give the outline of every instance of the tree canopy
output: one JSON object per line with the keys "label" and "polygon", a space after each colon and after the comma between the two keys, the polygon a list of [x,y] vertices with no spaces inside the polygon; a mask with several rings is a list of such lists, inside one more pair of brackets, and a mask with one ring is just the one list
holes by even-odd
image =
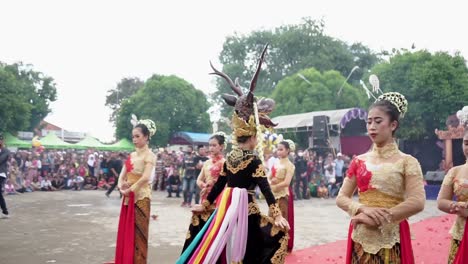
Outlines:
{"label": "tree canopy", "polygon": [[139,119],[143,119],[147,118],[151,119],[156,123],[157,129],[156,135],[151,139],[151,143],[160,146],[167,144],[171,135],[178,131],[208,132],[212,129],[207,111],[209,107],[205,94],[186,81],[176,76],[172,76],[152,75],[136,93],[123,101],[120,109],[116,117],[116,134],[118,138],[131,138],[131,134],[132,126],[130,122],[131,114],[135,114]]}
{"label": "tree canopy", "polygon": [[0,115],[0,131],[7,131],[14,132],[22,130],[32,130],[51,112],[50,103],[56,100],[57,92],[53,78],[47,76],[40,72],[33,70],[31,65],[23,65],[22,63],[6,64],[0,62],[0,104],[1,108]]}
{"label": "tree canopy", "polygon": [[423,139],[427,137],[433,137],[435,128],[441,129],[445,128],[445,122],[448,116],[453,114],[467,104],[468,100],[468,69],[466,65],[466,60],[459,54],[451,55],[445,52],[437,52],[433,54],[425,50],[413,52],[405,51],[397,51],[388,61],[375,66],[372,70],[380,79],[380,86],[383,92],[395,91],[404,94],[409,103],[408,111],[402,122],[399,134],[402,138],[416,140]]}
{"label": "tree canopy", "polygon": [[[378,57],[367,47],[359,43],[349,45],[342,41],[326,35],[324,31],[325,26],[323,21],[318,21],[306,18],[302,24],[280,26],[271,30],[260,30],[254,31],[247,35],[234,34],[226,39],[219,57],[220,61],[223,65],[223,71],[233,79],[238,77],[241,86],[248,87],[257,64],[257,60],[265,44],[269,42],[270,46],[266,59],[266,64],[260,74],[255,94],[269,96],[281,79],[301,70],[313,67],[321,72],[335,70],[346,77],[355,66],[359,67],[350,78],[350,83],[358,83],[364,73],[379,61]],[[216,100],[220,100],[220,94],[232,92],[223,79],[217,79],[217,90],[214,94]],[[226,115],[228,107],[223,107],[223,115]]]}
{"label": "tree canopy", "polygon": [[328,71],[321,73],[317,70],[313,68],[309,68],[287,77],[280,81],[273,93],[272,97],[276,103],[276,107],[273,113],[274,116],[325,110],[339,109],[351,107],[366,107],[366,101],[365,94],[355,87],[347,83],[345,83],[339,97],[337,94],[346,79],[338,71]]}
{"label": "tree canopy", "polygon": [[128,78],[124,78],[117,84],[116,88],[108,91],[108,95],[106,96],[106,100],[105,105],[109,107],[112,111],[110,118],[110,122],[114,122],[122,101],[128,98],[137,92],[136,91],[144,85],[143,81],[136,77],[130,77]]}

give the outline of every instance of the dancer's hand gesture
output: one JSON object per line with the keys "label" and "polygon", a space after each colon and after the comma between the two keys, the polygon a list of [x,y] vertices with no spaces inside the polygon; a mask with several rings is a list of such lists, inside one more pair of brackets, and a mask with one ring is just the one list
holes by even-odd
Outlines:
{"label": "dancer's hand gesture", "polygon": [[360,213],[355,216],[351,218],[351,222],[353,225],[354,230],[359,224],[363,224],[371,228],[377,228],[378,226],[374,220],[370,217],[363,213]]}
{"label": "dancer's hand gesture", "polygon": [[201,213],[205,212],[205,208],[200,204],[194,204],[196,205],[192,206],[191,211],[194,213]]}
{"label": "dancer's hand gesture", "polygon": [[279,227],[284,229],[289,230],[290,228],[288,221],[283,217],[280,215],[278,216],[274,219],[275,223],[275,225]]}
{"label": "dancer's hand gesture", "polygon": [[385,208],[372,207],[362,206],[358,211],[358,213],[362,213],[366,215],[372,219],[378,226],[382,225],[391,221],[391,213],[389,209]]}

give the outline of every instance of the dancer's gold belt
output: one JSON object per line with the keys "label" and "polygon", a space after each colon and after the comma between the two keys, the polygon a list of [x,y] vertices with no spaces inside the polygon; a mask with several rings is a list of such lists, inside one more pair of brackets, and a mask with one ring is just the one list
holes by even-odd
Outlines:
{"label": "dancer's gold belt", "polygon": [[377,190],[367,190],[369,191],[359,193],[359,201],[360,203],[365,205],[366,206],[372,207],[391,208],[399,204],[404,201],[404,199],[399,197],[392,196],[381,192]]}

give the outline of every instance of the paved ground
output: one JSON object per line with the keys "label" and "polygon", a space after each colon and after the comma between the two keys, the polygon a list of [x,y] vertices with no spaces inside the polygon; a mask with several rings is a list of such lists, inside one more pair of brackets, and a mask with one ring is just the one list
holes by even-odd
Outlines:
{"label": "paved ground", "polygon": [[[43,263],[88,264],[100,263],[113,259],[120,204],[117,192],[113,193],[110,199],[106,198],[101,191],[65,191],[50,193],[38,192],[6,197],[12,215],[11,219],[0,220],[0,264],[30,264]],[[174,263],[180,252],[185,236],[191,214],[189,209],[180,207],[181,198],[165,198],[166,194],[162,192],[153,192],[152,212],[159,215],[158,221],[150,221],[149,262],[161,264]],[[348,216],[335,206],[334,200],[320,199],[313,199],[295,202],[296,224],[296,237],[295,248],[299,249],[343,239],[347,237]],[[412,219],[413,222],[433,216],[443,215],[437,210],[435,201],[428,201],[425,211]],[[266,212],[266,204],[262,201],[262,212]]]}

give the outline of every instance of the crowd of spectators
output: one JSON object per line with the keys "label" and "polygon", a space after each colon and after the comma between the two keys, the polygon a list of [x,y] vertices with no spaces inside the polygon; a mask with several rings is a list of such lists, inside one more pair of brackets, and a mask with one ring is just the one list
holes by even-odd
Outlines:
{"label": "crowd of spectators", "polygon": [[[70,190],[76,191],[87,190],[105,190],[108,197],[115,188],[118,177],[128,153],[95,151],[91,149],[84,151],[77,151],[67,150],[63,151],[53,150],[46,150],[40,154],[32,150],[27,151],[23,150],[12,153],[8,163],[8,177],[4,189],[7,194],[14,194],[38,191],[47,191]],[[313,197],[327,198],[336,196],[342,183],[345,172],[349,165],[351,158],[340,153],[325,152],[319,153],[310,149],[300,150],[290,154],[296,169],[294,179],[291,183],[294,191],[294,199],[309,199]],[[190,146],[184,151],[181,147],[178,151],[165,149],[158,149],[155,169],[152,180],[152,189],[167,192],[167,197],[183,197],[182,206],[191,206],[192,200],[197,204],[200,200],[199,189],[195,183],[203,164],[208,158],[207,147],[199,146],[195,149]],[[275,163],[275,153],[271,153],[265,156],[268,167]]]}

